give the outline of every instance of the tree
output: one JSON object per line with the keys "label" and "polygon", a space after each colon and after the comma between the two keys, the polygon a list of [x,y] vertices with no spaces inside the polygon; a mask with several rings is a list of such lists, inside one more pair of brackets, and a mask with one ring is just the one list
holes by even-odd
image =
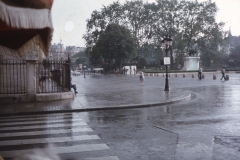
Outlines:
{"label": "tree", "polygon": [[108,64],[109,68],[111,63],[116,68],[122,68],[122,63],[130,60],[136,56],[135,52],[136,48],[135,41],[136,41],[134,37],[130,32],[129,30],[124,27],[117,24],[109,24],[106,29],[100,36],[98,40],[94,46],[92,52],[90,52],[90,60],[94,63],[101,63],[101,61]]}
{"label": "tree", "polygon": [[229,56],[229,61],[228,62],[230,67],[240,67],[240,44],[238,44],[238,45],[231,49]]}
{"label": "tree", "polygon": [[[125,27],[136,37],[137,53],[137,59],[146,58],[152,55],[151,47],[160,48],[162,40],[166,34],[170,35],[174,39],[173,43],[173,47],[170,51],[171,63],[171,68],[177,68],[182,61],[185,46],[188,46],[193,40],[198,44],[201,54],[201,58],[207,60],[208,57],[219,57],[215,59],[221,59],[226,54],[224,50],[219,50],[219,46],[227,45],[226,40],[228,33],[224,31],[223,32],[224,22],[216,23],[215,17],[217,12],[217,7],[215,3],[210,0],[204,2],[181,0],[157,0],[156,3],[143,3],[143,0],[135,0],[131,1],[127,1],[122,5],[118,1],[108,6],[104,6],[102,10],[93,12],[90,19],[87,20],[87,33],[82,37],[86,40],[87,52],[88,53],[92,51],[101,34],[105,31],[107,26],[114,23]],[[163,51],[158,51],[160,56],[156,56],[156,61],[159,61],[159,57],[163,55]],[[209,63],[205,64],[209,66]]]}
{"label": "tree", "polygon": [[79,64],[83,64],[84,61],[88,63],[89,59],[88,61],[88,58],[86,54],[86,51],[81,51],[76,54],[72,56],[71,62],[73,65],[77,65],[78,67]]}

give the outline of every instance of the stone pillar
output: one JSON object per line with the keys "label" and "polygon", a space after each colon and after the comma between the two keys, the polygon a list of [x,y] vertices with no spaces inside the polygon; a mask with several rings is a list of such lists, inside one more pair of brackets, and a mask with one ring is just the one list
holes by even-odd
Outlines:
{"label": "stone pillar", "polygon": [[[3,73],[3,69],[1,64],[0,66],[0,86],[3,85],[2,82],[3,84],[2,79],[1,77],[4,77]],[[0,63],[2,63],[3,59],[3,55],[0,55]],[[1,87],[0,89],[0,94],[1,92]]]}
{"label": "stone pillar", "polygon": [[229,80],[229,75],[226,75],[226,80]]}
{"label": "stone pillar", "polygon": [[213,78],[213,80],[216,80],[216,75],[214,73]]}
{"label": "stone pillar", "polygon": [[36,75],[37,71],[36,73],[36,65],[37,60],[26,60],[27,66],[27,76],[26,81],[27,79],[27,93],[29,97],[29,98],[36,97],[36,81],[37,83],[36,78],[37,78]]}

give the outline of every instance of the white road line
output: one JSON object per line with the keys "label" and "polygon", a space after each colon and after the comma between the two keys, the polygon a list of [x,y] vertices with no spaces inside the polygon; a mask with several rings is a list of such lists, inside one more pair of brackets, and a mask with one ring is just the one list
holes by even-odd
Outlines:
{"label": "white road line", "polygon": [[0,133],[0,137],[5,137],[22,136],[28,136],[41,135],[58,134],[74,133],[83,132],[90,132],[94,130],[88,127],[84,128],[80,127],[82,128],[63,129],[51,129],[51,128],[47,130],[43,131],[26,132],[18,132],[4,133]]}
{"label": "white road line", "polygon": [[73,122],[77,121],[79,122],[84,120],[80,119],[51,119],[53,120],[47,119],[43,119],[41,120],[33,121],[27,120],[23,122],[9,122],[11,121],[7,122],[0,122],[0,128],[1,126],[10,125],[16,125],[29,124],[44,123],[64,122],[66,123],[69,122]]}
{"label": "white road line", "polygon": [[45,119],[55,119],[70,118],[76,118],[81,117],[77,115],[76,117],[76,115],[68,114],[62,114],[64,115],[59,114],[55,115],[57,114],[51,114],[49,115],[32,115],[18,116],[2,117],[0,117],[0,122],[4,122],[20,120],[30,120],[34,119],[32,120]]}
{"label": "white road line", "polygon": [[[110,149],[109,148],[106,144],[85,144],[83,145],[70,146],[62,147],[56,147],[54,148],[58,154],[77,153],[80,152],[90,151],[94,151]],[[18,156],[23,154],[27,152],[31,152],[33,150],[13,150],[11,151],[0,151],[0,155],[4,158],[14,157],[18,157]],[[42,150],[44,149],[40,149],[38,150]]]}
{"label": "white road line", "polygon": [[8,141],[0,141],[0,146],[19,145],[29,144],[42,143],[48,143],[65,142],[70,142],[86,140],[100,139],[100,137],[96,135],[78,135],[80,136],[64,137],[57,137],[47,138],[31,139],[12,140]]}
{"label": "white road line", "polygon": [[84,158],[80,160],[119,160],[118,157],[114,156],[109,156],[107,157],[103,157],[89,158]]}
{"label": "white road line", "polygon": [[83,126],[88,124],[84,122],[74,122],[70,124],[46,124],[48,123],[44,124],[43,124],[35,126],[23,126],[9,127],[1,128],[0,126],[0,131],[9,130],[18,130],[20,131],[22,129],[34,129],[47,128],[51,128],[66,127],[70,127]]}

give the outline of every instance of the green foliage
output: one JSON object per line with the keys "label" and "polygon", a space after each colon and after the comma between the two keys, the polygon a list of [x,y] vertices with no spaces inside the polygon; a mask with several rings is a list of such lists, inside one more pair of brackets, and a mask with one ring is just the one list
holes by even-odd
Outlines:
{"label": "green foliage", "polygon": [[87,65],[88,64],[89,64],[88,54],[87,56],[86,51],[81,51],[76,54],[72,56],[71,61],[71,65],[76,66],[80,65],[78,64],[83,64],[85,61]]}
{"label": "green foliage", "polygon": [[132,35],[129,30],[124,27],[117,24],[109,24],[104,32],[100,35],[98,40],[94,46],[92,52],[90,52],[90,58],[92,62],[96,64],[99,63],[104,62],[109,63],[107,64],[113,63],[116,68],[121,68],[123,62],[134,58],[135,56],[135,50],[136,46],[135,43],[135,39]]}
{"label": "green foliage", "polygon": [[92,53],[92,58],[95,62],[102,61],[102,57],[97,54],[99,47],[96,47],[97,42],[110,24],[117,24],[126,27],[136,39],[135,40],[137,56],[137,59],[146,58],[148,63],[153,63],[151,59],[153,54],[156,54],[155,59],[157,66],[159,59],[164,56],[163,51],[158,50],[152,51],[156,48],[160,48],[162,38],[167,34],[171,35],[173,39],[173,47],[170,52],[171,62],[171,68],[176,68],[180,65],[183,65],[183,59],[184,48],[190,44],[194,40],[198,44],[202,60],[208,66],[212,64],[210,60],[213,60],[216,66],[221,63],[226,54],[226,50],[223,49],[219,50],[219,46],[224,49],[228,45],[227,38],[229,33],[223,30],[224,26],[224,22],[217,23],[215,19],[217,12],[217,7],[215,3],[209,0],[203,2],[182,0],[157,0],[156,3],[144,3],[143,0],[136,1],[127,1],[121,5],[119,1],[114,2],[108,6],[104,6],[100,11],[94,11],[91,16],[91,18],[87,20],[87,32],[83,37],[86,41],[87,53],[95,52],[95,54]]}
{"label": "green foliage", "polygon": [[240,67],[240,44],[231,49],[228,62],[230,68],[231,67],[236,67],[234,68],[239,67]]}

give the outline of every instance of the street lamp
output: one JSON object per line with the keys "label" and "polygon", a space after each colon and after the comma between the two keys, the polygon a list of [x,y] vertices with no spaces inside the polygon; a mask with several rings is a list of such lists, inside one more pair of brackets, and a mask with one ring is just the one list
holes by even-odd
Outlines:
{"label": "street lamp", "polygon": [[172,40],[170,36],[166,35],[166,36],[162,41],[162,48],[165,50],[166,56],[163,61],[165,66],[166,66],[166,76],[165,83],[165,87],[164,91],[170,91],[169,86],[168,70],[168,65],[170,65],[170,57],[168,57],[168,52],[170,49],[172,45]]}
{"label": "street lamp", "polygon": [[83,65],[84,71],[84,78],[86,78],[85,74],[86,62],[84,59],[84,67]]}

